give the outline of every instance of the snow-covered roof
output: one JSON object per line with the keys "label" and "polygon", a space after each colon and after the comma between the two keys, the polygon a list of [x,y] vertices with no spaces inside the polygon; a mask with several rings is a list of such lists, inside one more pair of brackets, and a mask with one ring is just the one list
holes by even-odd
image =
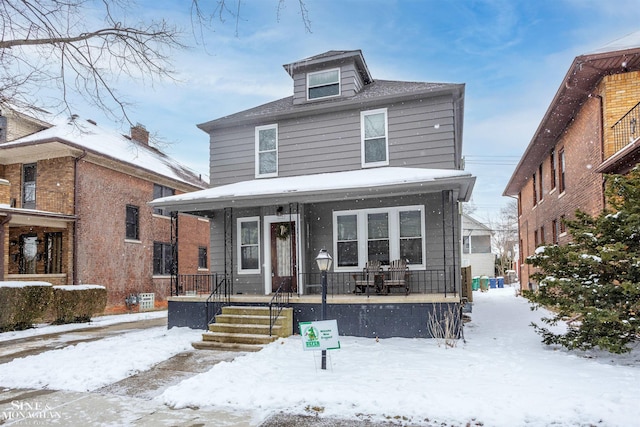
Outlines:
{"label": "snow-covered roof", "polygon": [[91,122],[77,118],[70,120],[65,120],[58,118],[49,119],[51,127],[13,141],[0,145],[0,149],[9,149],[41,143],[57,141],[113,159],[156,174],[200,188],[206,188],[207,184],[195,172],[153,147],[136,142],[112,129],[105,128]]}
{"label": "snow-covered roof", "polygon": [[157,199],[151,202],[152,206],[173,208],[181,211],[218,209],[224,207],[257,206],[293,202],[316,202],[390,196],[395,195],[427,193],[456,188],[459,192],[459,200],[468,201],[476,179],[468,172],[457,170],[385,167],[357,170],[265,179],[258,179],[229,184],[198,191]]}

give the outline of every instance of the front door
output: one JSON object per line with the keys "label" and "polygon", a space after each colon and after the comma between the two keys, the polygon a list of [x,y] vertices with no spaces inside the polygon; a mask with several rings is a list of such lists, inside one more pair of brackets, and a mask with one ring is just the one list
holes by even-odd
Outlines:
{"label": "front door", "polygon": [[295,222],[276,222],[271,224],[270,229],[271,254],[272,292],[276,292],[281,285],[285,291],[297,293],[296,255],[296,245]]}

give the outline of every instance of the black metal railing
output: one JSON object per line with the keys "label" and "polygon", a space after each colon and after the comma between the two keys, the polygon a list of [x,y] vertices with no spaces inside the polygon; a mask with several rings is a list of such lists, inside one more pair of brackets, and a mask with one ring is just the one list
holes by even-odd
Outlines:
{"label": "black metal railing", "polygon": [[211,273],[213,274],[179,274],[177,277],[177,296],[191,296],[208,295],[212,293],[220,281],[224,278],[224,274]]}
{"label": "black metal railing", "polygon": [[211,324],[217,315],[221,313],[223,307],[230,305],[230,301],[231,291],[226,275],[222,274],[214,274],[209,275],[214,278],[216,284],[209,295],[205,302],[206,310],[206,318],[208,319],[207,324]]}
{"label": "black metal railing", "polygon": [[270,320],[269,335],[272,336],[273,328],[279,317],[283,309],[289,305],[290,297],[290,292],[284,290],[283,286],[280,286],[275,293],[269,303],[269,312]]}
{"label": "black metal railing", "polygon": [[613,153],[617,152],[626,146],[630,144],[639,138],[640,138],[640,102],[639,102],[612,126],[614,148]]}
{"label": "black metal railing", "polygon": [[[458,290],[454,278],[454,267],[432,268],[422,270],[410,270],[407,277],[409,293],[418,294],[455,294]],[[352,294],[373,295],[380,292],[375,286],[357,287],[356,284],[363,279],[363,272],[327,272],[327,294],[332,296]],[[305,295],[320,295],[322,291],[322,284],[321,272],[315,273],[304,273],[299,275],[299,280]],[[383,282],[387,273],[384,268],[380,275]],[[397,292],[391,288],[390,292]],[[404,289],[398,289],[404,293]]]}

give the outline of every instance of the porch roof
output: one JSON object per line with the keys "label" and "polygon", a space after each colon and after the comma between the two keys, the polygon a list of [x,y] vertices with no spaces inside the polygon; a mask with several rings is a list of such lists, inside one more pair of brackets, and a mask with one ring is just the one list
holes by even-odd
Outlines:
{"label": "porch roof", "polygon": [[445,190],[457,190],[458,201],[469,201],[476,178],[468,172],[457,170],[385,167],[358,170],[297,176],[250,180],[183,194],[157,199],[149,203],[153,206],[183,212],[206,211],[228,207],[243,207],[273,205],[293,202],[306,203],[322,202],[438,192]]}

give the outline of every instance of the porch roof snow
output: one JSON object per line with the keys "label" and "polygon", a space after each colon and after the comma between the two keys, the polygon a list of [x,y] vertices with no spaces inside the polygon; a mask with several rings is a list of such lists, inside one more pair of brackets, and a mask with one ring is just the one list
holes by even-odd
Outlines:
{"label": "porch roof snow", "polygon": [[476,178],[466,171],[455,170],[385,167],[358,170],[297,176],[250,180],[153,200],[150,204],[156,207],[163,207],[183,212],[190,211],[203,211],[228,207],[242,207],[268,205],[292,202],[308,203],[426,193],[448,190],[458,190],[458,200],[463,201],[469,200]]}

